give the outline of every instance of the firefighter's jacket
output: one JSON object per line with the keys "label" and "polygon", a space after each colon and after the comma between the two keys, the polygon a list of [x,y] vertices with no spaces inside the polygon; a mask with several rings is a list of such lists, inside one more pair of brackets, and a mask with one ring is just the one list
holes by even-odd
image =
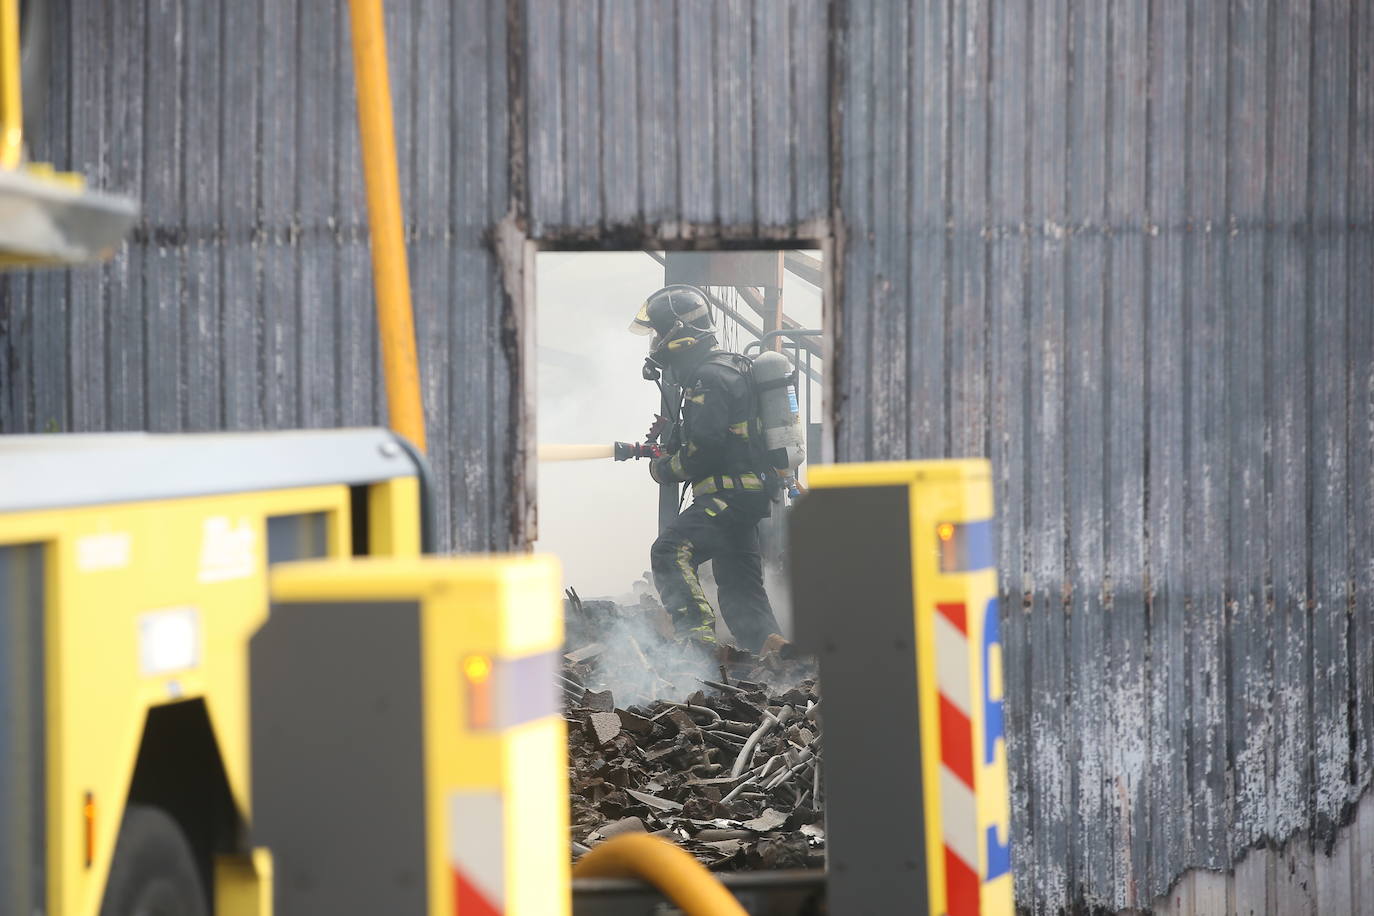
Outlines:
{"label": "firefighter's jacket", "polygon": [[764,482],[757,472],[755,455],[750,445],[751,427],[755,427],[756,403],[749,380],[734,363],[744,357],[717,351],[703,363],[683,392],[683,409],[679,440],[671,453],[652,462],[650,472],[659,483],[690,481],[695,497],[727,490],[764,491]]}

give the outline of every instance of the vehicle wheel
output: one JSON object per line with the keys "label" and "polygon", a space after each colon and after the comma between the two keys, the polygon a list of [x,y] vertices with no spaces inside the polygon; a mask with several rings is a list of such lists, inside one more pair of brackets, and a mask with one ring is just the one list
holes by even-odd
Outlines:
{"label": "vehicle wheel", "polygon": [[191,846],[177,823],[163,809],[153,806],[132,804],[127,807],[120,829],[113,862],[100,912],[101,916],[208,916],[206,898]]}

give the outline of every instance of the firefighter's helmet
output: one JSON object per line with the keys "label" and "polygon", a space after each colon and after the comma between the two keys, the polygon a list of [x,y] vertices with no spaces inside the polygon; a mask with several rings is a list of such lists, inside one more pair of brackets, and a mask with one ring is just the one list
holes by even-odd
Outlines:
{"label": "firefighter's helmet", "polygon": [[663,288],[650,295],[641,306],[630,326],[633,333],[652,337],[646,371],[647,377],[651,366],[664,367],[701,348],[707,348],[716,341],[712,313],[707,297],[698,287],[682,284],[675,284]]}

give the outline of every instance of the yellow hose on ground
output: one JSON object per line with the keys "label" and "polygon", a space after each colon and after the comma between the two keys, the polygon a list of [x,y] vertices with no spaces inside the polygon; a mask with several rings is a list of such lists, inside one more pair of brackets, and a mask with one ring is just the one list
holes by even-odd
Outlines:
{"label": "yellow hose on ground", "polygon": [[693,857],[670,842],[642,833],[629,833],[609,838],[582,856],[572,869],[573,877],[635,877],[653,885],[688,916],[747,916],[746,911],[721,883]]}
{"label": "yellow hose on ground", "polygon": [[384,20],[381,0],[349,0],[362,155],[367,198],[379,330],[391,427],[424,452],[426,441],[403,224],[387,63]]}

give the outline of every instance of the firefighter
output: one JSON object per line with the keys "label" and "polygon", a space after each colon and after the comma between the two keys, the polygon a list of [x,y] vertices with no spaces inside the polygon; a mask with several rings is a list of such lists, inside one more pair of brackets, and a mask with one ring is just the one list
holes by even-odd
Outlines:
{"label": "firefighter", "polygon": [[700,563],[712,560],[722,614],[740,646],[756,652],[768,636],[780,631],[764,587],[758,525],[771,511],[770,479],[766,478],[749,430],[757,428],[757,398],[751,386],[747,358],[719,350],[706,296],[696,287],[674,285],[655,292],[643,304],[630,328],[633,332],[653,336],[643,375],[654,382],[663,377],[683,390],[679,415],[657,421],[650,438],[670,426],[664,453],[650,462],[651,477],[660,484],[689,483],[693,494],[692,504],[666,527],[650,549],[654,583],[679,635],[711,647],[715,642],[715,614],[702,589],[697,572]]}

